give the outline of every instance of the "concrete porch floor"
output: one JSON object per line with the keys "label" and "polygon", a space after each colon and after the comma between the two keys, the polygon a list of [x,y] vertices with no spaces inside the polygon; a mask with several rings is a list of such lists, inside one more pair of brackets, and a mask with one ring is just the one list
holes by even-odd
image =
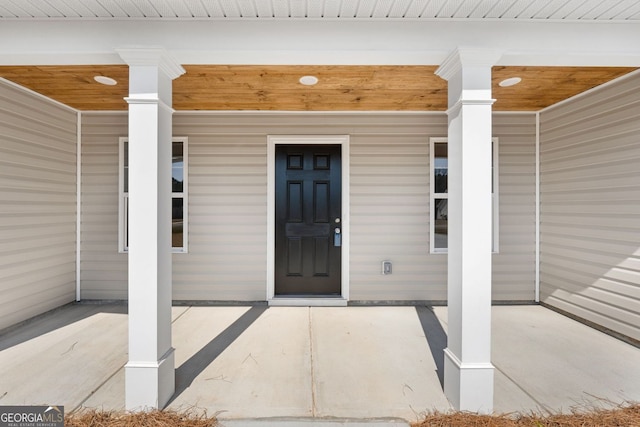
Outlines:
{"label": "concrete porch floor", "polygon": [[[173,342],[176,349],[176,393],[168,408],[202,410],[221,419],[223,425],[233,426],[247,419],[263,419],[263,425],[285,425],[291,420],[313,418],[328,425],[344,419],[385,421],[386,425],[402,425],[420,418],[425,411],[447,411],[451,409],[442,391],[443,349],[446,343],[446,307],[416,307],[278,308],[235,306],[216,307],[173,306]],[[640,399],[640,349],[539,306],[497,306],[493,308],[493,361],[495,368],[494,412],[566,412],[576,408],[608,406]],[[64,405],[67,413],[80,408],[124,409],[124,366],[127,361],[127,317],[124,305],[76,304],[60,308],[7,331],[0,336],[0,405],[45,404]]]}

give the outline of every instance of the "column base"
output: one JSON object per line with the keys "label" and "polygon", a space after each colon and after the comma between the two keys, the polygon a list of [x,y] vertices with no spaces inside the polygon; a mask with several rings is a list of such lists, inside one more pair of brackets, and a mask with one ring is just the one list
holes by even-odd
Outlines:
{"label": "column base", "polygon": [[489,414],[493,412],[494,376],[494,366],[490,363],[464,363],[450,350],[447,347],[444,351],[445,356],[444,361],[444,391],[447,398],[456,410],[473,412],[476,413]]}
{"label": "column base", "polygon": [[160,360],[156,362],[139,362],[131,361],[125,365],[125,406],[127,410],[132,411],[162,409],[173,395],[175,391],[175,350],[171,347]]}

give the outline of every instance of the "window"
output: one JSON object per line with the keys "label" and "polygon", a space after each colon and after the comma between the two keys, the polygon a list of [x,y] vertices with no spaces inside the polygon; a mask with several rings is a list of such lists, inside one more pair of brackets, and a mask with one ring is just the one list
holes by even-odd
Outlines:
{"label": "window", "polygon": [[[174,138],[172,144],[172,244],[173,252],[187,252],[187,239],[188,235],[187,228],[187,180],[188,176],[187,169],[187,161],[188,155],[186,138]],[[128,248],[128,203],[129,199],[128,188],[129,181],[128,176],[129,163],[128,152],[128,142],[126,138],[120,138],[120,175],[119,230],[119,252],[126,252]]]}
{"label": "window", "polygon": [[[432,253],[446,253],[448,248],[448,151],[447,138],[430,138],[430,210],[431,214],[430,223],[430,248]],[[498,138],[492,138],[492,198],[493,218],[492,222],[493,236],[493,252],[498,252]]]}
{"label": "window", "polygon": [[446,139],[438,138],[432,138],[431,143],[431,188],[430,192],[431,196],[431,248],[432,252],[447,252],[448,242],[448,148]]}

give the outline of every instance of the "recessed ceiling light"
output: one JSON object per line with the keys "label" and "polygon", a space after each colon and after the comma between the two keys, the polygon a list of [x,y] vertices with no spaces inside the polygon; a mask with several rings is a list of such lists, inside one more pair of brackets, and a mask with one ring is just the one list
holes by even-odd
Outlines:
{"label": "recessed ceiling light", "polygon": [[299,79],[299,82],[304,85],[310,86],[314,85],[318,83],[318,78],[314,76],[308,75],[306,76],[304,76]]}
{"label": "recessed ceiling light", "polygon": [[108,77],[99,75],[94,77],[94,80],[100,84],[112,86],[117,84],[117,82],[115,79]]}
{"label": "recessed ceiling light", "polygon": [[513,78],[508,78],[500,82],[499,81],[499,86],[504,87],[514,86],[515,85],[521,82],[522,79],[519,77],[511,77]]}

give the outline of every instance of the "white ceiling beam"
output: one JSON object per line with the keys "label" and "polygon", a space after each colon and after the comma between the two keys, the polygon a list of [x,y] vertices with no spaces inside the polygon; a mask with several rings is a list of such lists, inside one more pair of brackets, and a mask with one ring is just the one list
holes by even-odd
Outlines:
{"label": "white ceiling beam", "polygon": [[0,65],[25,65],[116,64],[122,62],[113,49],[131,46],[163,46],[182,64],[243,64],[410,65],[438,65],[452,51],[460,46],[467,47],[499,49],[505,53],[498,65],[640,66],[640,27],[637,23],[577,22],[523,22],[486,20],[408,21],[390,20],[380,21],[296,20],[219,20],[168,21],[146,20],[84,20],[72,21],[42,20],[5,20],[0,27]]}

